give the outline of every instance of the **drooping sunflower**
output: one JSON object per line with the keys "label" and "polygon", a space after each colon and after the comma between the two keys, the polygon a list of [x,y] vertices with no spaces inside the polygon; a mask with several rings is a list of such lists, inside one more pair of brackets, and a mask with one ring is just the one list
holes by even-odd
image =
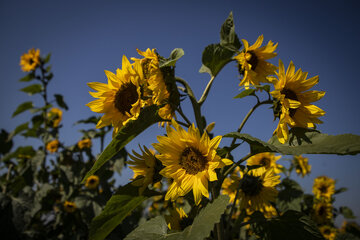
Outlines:
{"label": "drooping sunflower", "polygon": [[310,174],[311,169],[311,165],[308,164],[308,158],[306,158],[300,155],[301,156],[294,156],[294,161],[295,169],[297,174],[302,176],[303,178],[306,175]]}
{"label": "drooping sunflower", "polygon": [[33,49],[29,49],[28,53],[24,53],[20,58],[20,64],[22,71],[27,72],[29,72],[35,70],[36,68],[40,63],[40,51],[41,50],[32,48]]}
{"label": "drooping sunflower", "polygon": [[243,78],[239,85],[244,86],[247,90],[250,85],[258,85],[262,82],[266,83],[270,81],[267,80],[267,76],[274,74],[277,67],[270,63],[265,60],[273,58],[278,54],[274,52],[276,49],[278,44],[275,44],[270,40],[267,45],[262,47],[261,46],[264,39],[262,34],[252,46],[250,46],[247,40],[243,39],[242,40],[245,49],[233,58],[238,61],[239,67],[239,71],[243,74]]}
{"label": "drooping sunflower", "polygon": [[61,109],[53,107],[55,108],[51,108],[49,112],[48,111],[47,116],[52,124],[52,125],[54,128],[58,127],[62,119],[62,115],[63,113]]}
{"label": "drooping sunflower", "polygon": [[77,144],[77,145],[79,148],[81,150],[85,148],[91,148],[92,144],[92,143],[91,139],[87,138],[87,139],[80,140]]}
{"label": "drooping sunflower", "polygon": [[162,71],[160,70],[159,59],[155,49],[150,50],[149,48],[144,52],[138,49],[137,48],[137,52],[145,58],[142,59],[132,58],[130,59],[134,61],[140,65],[143,73],[143,77],[147,83],[145,88],[151,91],[144,91],[144,94],[152,95],[151,100],[152,98],[152,103],[163,107],[158,112],[159,116],[164,119],[170,120],[174,117],[175,113],[173,108],[169,102],[171,96],[171,92],[168,90],[168,86],[166,85],[164,77]]}
{"label": "drooping sunflower", "polygon": [[240,199],[240,209],[250,208],[252,210],[259,210],[270,204],[270,202],[275,202],[278,192],[275,188],[276,185],[280,183],[280,176],[274,174],[274,169],[272,168],[267,169],[264,167],[260,167],[260,168],[249,170],[243,177],[240,182],[240,189],[239,193]]}
{"label": "drooping sunflower", "polygon": [[206,132],[200,137],[199,129],[195,128],[194,124],[189,127],[188,131],[184,130],[176,121],[172,119],[172,124],[174,129],[168,125],[166,129],[168,136],[157,136],[158,143],[153,144],[154,148],[161,154],[157,156],[165,167],[159,173],[167,178],[174,179],[168,190],[165,199],[175,201],[179,196],[183,196],[192,190],[195,202],[198,206],[203,196],[209,198],[208,185],[208,181],[217,181],[216,168],[220,168],[233,162],[228,159],[222,159],[216,152],[222,138],[220,135],[211,140]]}
{"label": "drooping sunflower", "polygon": [[96,189],[99,184],[99,177],[95,175],[93,175],[89,176],[86,180],[85,187],[89,189]]}
{"label": "drooping sunflower", "polygon": [[332,210],[333,210],[332,204],[328,202],[320,201],[318,202],[316,202],[313,206],[313,219],[319,224],[323,224],[327,222],[330,222],[333,216]]}
{"label": "drooping sunflower", "polygon": [[326,176],[321,176],[314,179],[313,189],[312,190],[316,198],[319,199],[330,200],[332,196],[335,192],[335,180]]}
{"label": "drooping sunflower", "polygon": [[77,208],[75,202],[67,201],[65,201],[63,205],[64,209],[66,212],[71,213],[75,212]]}
{"label": "drooping sunflower", "polygon": [[270,152],[264,152],[255,155],[251,157],[247,160],[247,165],[252,166],[257,165],[265,167],[266,169],[271,168],[275,169],[274,170],[274,173],[277,174],[281,172],[283,167],[279,164],[278,164],[275,162],[281,158],[281,156],[274,156],[276,155]]}
{"label": "drooping sunflower", "polygon": [[337,231],[336,229],[332,227],[327,225],[322,225],[324,226],[320,226],[319,229],[324,238],[328,240],[335,240],[336,238]]}
{"label": "drooping sunflower", "polygon": [[49,142],[46,144],[46,148],[50,153],[54,153],[57,152],[59,146],[59,142],[56,138],[55,140],[53,140]]}
{"label": "drooping sunflower", "polygon": [[308,73],[298,69],[295,73],[295,66],[291,61],[286,72],[285,71],[284,65],[280,59],[279,61],[279,70],[276,74],[278,79],[273,80],[275,90],[270,93],[279,103],[281,105],[280,110],[280,116],[279,123],[276,130],[273,132],[277,134],[279,142],[284,143],[288,140],[288,126],[293,127],[314,128],[316,123],[317,124],[323,123],[318,118],[324,115],[325,111],[311,103],[319,100],[325,95],[325,91],[307,91],[319,82],[318,76],[307,79]]}
{"label": "drooping sunflower", "polygon": [[129,160],[127,163],[132,166],[128,166],[134,171],[133,182],[132,184],[135,186],[139,186],[139,193],[143,192],[149,184],[155,183],[161,180],[159,173],[161,167],[156,157],[155,156],[155,151],[152,149],[148,149],[145,145],[143,150],[140,146],[141,155],[133,151],[133,155],[129,154],[129,156],[133,161]]}
{"label": "drooping sunflower", "polygon": [[112,124],[114,128],[114,135],[118,132],[121,127],[125,125],[128,121],[138,119],[142,105],[141,94],[141,79],[137,64],[133,67],[125,56],[122,57],[122,69],[117,69],[116,74],[109,71],[104,71],[108,79],[108,84],[96,82],[88,83],[88,86],[98,92],[89,92],[93,97],[98,99],[86,104],[92,111],[104,114],[96,125],[96,128],[101,128],[106,126]]}

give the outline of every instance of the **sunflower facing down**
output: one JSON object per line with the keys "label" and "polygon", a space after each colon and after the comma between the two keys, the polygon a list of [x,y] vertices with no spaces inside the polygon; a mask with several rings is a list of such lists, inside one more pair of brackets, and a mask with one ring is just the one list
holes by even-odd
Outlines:
{"label": "sunflower facing down", "polygon": [[260,167],[260,168],[249,170],[240,181],[240,188],[239,195],[241,200],[240,205],[240,209],[250,208],[252,210],[259,210],[270,204],[270,202],[275,202],[278,192],[274,187],[280,183],[280,176],[274,174],[274,169],[272,168],[267,169],[264,167]]}
{"label": "sunflower facing down", "polygon": [[165,82],[163,74],[160,68],[158,56],[155,49],[150,50],[149,48],[144,52],[138,49],[136,50],[140,55],[144,57],[143,59],[131,58],[136,63],[140,66],[142,71],[142,76],[147,84],[145,85],[144,89],[147,89],[151,91],[144,91],[144,95],[145,94],[149,95],[144,98],[151,97],[152,103],[160,106],[164,105],[158,112],[160,117],[164,119],[170,120],[175,116],[174,110],[169,102],[171,95]]}
{"label": "sunflower facing down", "polygon": [[230,159],[222,159],[217,155],[216,150],[220,143],[222,136],[217,136],[211,140],[206,132],[200,137],[199,129],[195,128],[194,124],[189,127],[188,131],[184,130],[176,121],[172,120],[172,125],[175,129],[171,128],[169,124],[166,129],[168,136],[157,136],[158,143],[153,144],[154,148],[160,153],[157,157],[165,167],[160,172],[161,175],[174,180],[168,190],[165,199],[175,201],[179,196],[183,196],[192,190],[196,206],[201,202],[202,196],[209,197],[208,186],[208,181],[213,181],[217,180],[216,168],[221,168],[232,163]]}
{"label": "sunflower facing down", "polygon": [[52,124],[53,128],[54,128],[58,127],[61,121],[62,121],[62,117],[63,111],[58,108],[54,108],[56,107],[52,108],[51,108],[49,112],[48,111],[47,116]]}
{"label": "sunflower facing down", "polygon": [[244,50],[233,58],[238,61],[239,65],[239,71],[244,75],[239,85],[241,86],[245,86],[246,89],[248,89],[250,85],[260,85],[261,81],[262,82],[268,83],[267,76],[271,75],[276,71],[276,66],[266,61],[267,60],[276,56],[278,54],[274,52],[276,49],[278,44],[275,44],[270,40],[266,46],[260,47],[264,39],[262,34],[253,45],[250,47],[248,41],[242,39]]}
{"label": "sunflower facing down", "polygon": [[319,224],[323,224],[327,222],[330,222],[333,216],[332,210],[333,210],[331,203],[327,202],[319,201],[321,202],[316,202],[313,206],[313,219]]}
{"label": "sunflower facing down", "polygon": [[251,157],[247,160],[247,165],[251,166],[258,165],[265,167],[267,169],[272,167],[273,169],[274,167],[274,173],[277,174],[281,172],[282,172],[282,167],[280,164],[276,164],[276,161],[280,159],[282,157],[280,156],[274,156],[276,155],[270,152],[264,152],[255,155]]}
{"label": "sunflower facing down", "polygon": [[135,63],[134,68],[133,67],[125,56],[123,56],[122,63],[122,69],[117,69],[116,74],[109,71],[104,71],[108,79],[108,84],[96,82],[88,83],[88,86],[98,92],[89,92],[93,97],[98,99],[87,104],[91,111],[104,114],[97,124],[95,128],[101,128],[106,126],[112,124],[114,128],[114,135],[118,132],[121,127],[125,125],[128,121],[137,119],[139,115],[142,106],[140,84],[141,86],[141,78],[138,70],[139,66]]}
{"label": "sunflower facing down", "polygon": [[302,157],[301,155],[299,156],[294,156],[295,169],[297,174],[302,176],[303,177],[309,174],[311,170],[311,165],[308,164],[308,158]]}
{"label": "sunflower facing down", "polygon": [[161,180],[161,176],[159,174],[159,168],[162,168],[156,163],[158,162],[155,156],[155,151],[144,146],[144,149],[140,148],[142,155],[139,154],[133,151],[133,155],[129,154],[130,159],[127,163],[132,166],[128,166],[134,171],[134,175],[132,179],[133,180],[132,184],[135,186],[139,186],[139,192],[142,193],[146,189],[149,184],[152,184]]}
{"label": "sunflower facing down", "polygon": [[36,50],[33,48],[28,51],[28,53],[23,54],[20,59],[20,64],[22,71],[27,72],[29,72],[35,70],[38,65],[40,65],[40,50],[38,49]]}
{"label": "sunflower facing down", "polygon": [[326,112],[311,103],[319,100],[324,96],[325,92],[312,90],[313,91],[307,91],[319,82],[318,76],[307,79],[308,73],[298,69],[295,73],[295,66],[291,61],[286,72],[285,71],[284,65],[280,59],[279,62],[279,70],[276,74],[278,79],[273,80],[275,90],[271,92],[271,95],[278,100],[281,106],[279,123],[276,130],[273,133],[277,135],[279,142],[284,143],[288,140],[288,126],[293,127],[314,128],[316,124],[323,123],[317,118],[324,115]]}
{"label": "sunflower facing down", "polygon": [[335,193],[335,180],[326,176],[321,176],[314,179],[313,190],[313,192],[316,198],[319,199],[330,200],[332,195]]}

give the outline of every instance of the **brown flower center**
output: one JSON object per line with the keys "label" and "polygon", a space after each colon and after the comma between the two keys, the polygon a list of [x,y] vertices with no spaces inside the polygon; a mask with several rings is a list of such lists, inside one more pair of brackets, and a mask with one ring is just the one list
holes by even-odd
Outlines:
{"label": "brown flower center", "polygon": [[326,187],[328,186],[322,185],[319,189],[322,194],[328,193],[327,192],[328,188]]}
{"label": "brown flower center", "polygon": [[114,103],[117,110],[123,114],[127,113],[126,112],[130,113],[131,107],[132,109],[132,104],[133,104],[137,101],[139,97],[136,86],[130,82],[124,85],[120,88],[116,94]]}
{"label": "brown flower center", "polygon": [[[298,100],[297,96],[295,92],[289,89],[283,88],[285,89],[281,90],[281,94],[283,94],[286,96],[284,97],[289,99],[298,101]],[[296,111],[296,109],[291,108],[289,109],[290,115],[290,117],[293,117],[295,115]]]}
{"label": "brown flower center", "polygon": [[251,70],[253,70],[253,72],[256,68],[258,64],[258,59],[255,53],[256,52],[251,51],[247,52],[250,53],[251,57],[250,58],[247,62],[251,65]]}
{"label": "brown flower center", "polygon": [[260,162],[261,165],[267,167],[270,165],[270,159],[264,157],[264,158],[261,159]]}
{"label": "brown flower center", "polygon": [[258,195],[261,191],[263,187],[263,180],[259,177],[258,177],[251,175],[245,175],[241,181],[240,182],[240,188],[246,196],[254,196]]}
{"label": "brown flower center", "polygon": [[321,216],[323,216],[325,214],[326,210],[324,206],[321,206],[318,211],[318,215]]}
{"label": "brown flower center", "polygon": [[182,168],[186,170],[186,173],[193,175],[194,175],[206,169],[208,165],[208,161],[206,157],[198,150],[191,147],[187,147],[182,153],[179,161]]}

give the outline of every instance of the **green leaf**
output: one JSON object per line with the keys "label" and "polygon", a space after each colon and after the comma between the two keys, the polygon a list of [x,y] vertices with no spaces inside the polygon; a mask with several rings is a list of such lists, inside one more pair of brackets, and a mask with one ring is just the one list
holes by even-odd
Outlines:
{"label": "green leaf", "polygon": [[68,107],[66,103],[64,102],[63,97],[62,95],[58,94],[54,94],[55,99],[59,107],[64,108],[62,109],[68,110]]}
{"label": "green leaf", "polygon": [[211,203],[206,206],[199,214],[194,220],[193,224],[184,229],[184,231],[180,232],[167,234],[167,225],[163,217],[159,216],[148,221],[141,225],[128,235],[125,240],[179,240],[202,240],[210,236],[210,234],[214,227],[214,224],[219,222],[221,216],[225,210],[227,205],[229,201],[229,197],[225,195],[221,195]]}
{"label": "green leaf", "polygon": [[13,137],[21,132],[22,132],[28,129],[29,122],[25,122],[27,123],[24,123],[18,126],[14,129],[15,130],[11,132],[9,136],[9,139],[13,138]]}
{"label": "green leaf", "polygon": [[[284,144],[278,143],[277,137],[273,136],[268,143],[254,137],[248,134],[243,134],[236,132],[234,132],[224,135],[224,137],[236,138],[241,139],[249,143],[252,155],[263,152],[277,152],[286,155],[316,154],[327,154],[350,155],[354,155],[360,153],[360,136],[351,134],[333,135],[322,134],[316,131],[310,131],[303,132],[303,135],[295,135],[293,130],[289,135],[289,141]],[[297,137],[297,143],[295,143],[295,137]],[[296,131],[300,132],[298,128]]]}
{"label": "green leaf", "polygon": [[43,88],[41,84],[34,84],[30,85],[26,87],[20,90],[24,92],[29,94],[27,95],[31,95],[30,96],[35,94],[38,93],[42,92]]}
{"label": "green leaf", "polygon": [[51,57],[51,53],[50,53],[45,57],[44,62],[44,63],[48,63],[49,62]]}
{"label": "green leaf", "polygon": [[26,102],[25,102],[19,105],[12,115],[12,117],[14,117],[19,114],[25,111],[33,108],[33,103],[30,101]]}
{"label": "green leaf", "polygon": [[9,138],[9,134],[6,130],[2,129],[1,128],[0,137],[0,154],[4,155],[8,153],[11,149],[13,145],[13,141]]}
{"label": "green leaf", "polygon": [[286,179],[283,179],[280,185],[280,186],[284,188],[279,192],[277,200],[277,206],[280,211],[281,212],[285,212],[289,210],[301,211],[301,204],[303,195],[303,191],[300,185],[296,182],[295,181],[288,178],[284,178]]}
{"label": "green leaf", "polygon": [[348,189],[345,187],[341,187],[343,188],[336,189],[334,194],[338,194],[344,192],[346,192]]}
{"label": "green leaf", "polygon": [[160,68],[172,66],[175,66],[176,62],[184,55],[184,52],[182,48],[175,48],[171,53],[168,59],[163,59],[165,60],[160,59],[159,66]]}
{"label": "green leaf", "polygon": [[74,123],[74,125],[85,123],[83,124],[94,124],[96,125],[99,120],[99,118],[95,116],[92,116],[84,120],[80,120]]}
{"label": "green leaf", "polygon": [[247,90],[243,90],[241,93],[234,97],[234,99],[236,98],[240,98],[240,99],[250,95],[254,95],[255,89],[245,89]]}
{"label": "green leaf", "polygon": [[240,42],[238,37],[235,32],[235,27],[233,19],[233,15],[231,11],[228,17],[223,24],[221,28],[220,35],[220,45],[232,51],[236,52],[240,48],[242,44]]}
{"label": "green leaf", "polygon": [[18,81],[23,82],[28,82],[34,79],[35,79],[35,74],[33,73],[29,73],[29,74],[25,76]]}
{"label": "green leaf", "polygon": [[94,240],[104,239],[117,226],[138,206],[145,200],[149,197],[159,195],[155,192],[146,189],[143,194],[144,195],[139,195],[139,188],[131,185],[129,182],[126,186],[120,187],[118,191],[110,198],[101,214],[93,219],[90,226],[89,239]]}
{"label": "green leaf", "polygon": [[349,219],[353,219],[357,218],[353,215],[353,211],[349,208],[345,206],[343,206],[339,208],[340,213],[346,218]]}
{"label": "green leaf", "polygon": [[215,77],[225,65],[231,61],[233,56],[234,52],[227,49],[227,48],[223,47],[219,44],[211,44],[206,47],[203,52],[202,57],[202,64],[203,64],[199,71],[201,73],[205,73],[205,72],[210,74],[210,76]]}
{"label": "green leaf", "polygon": [[256,234],[257,234],[262,238],[260,239],[271,240],[287,239],[296,240],[324,240],[315,223],[307,216],[299,212],[289,210],[279,217],[268,220],[259,221],[254,224],[253,225]]}
{"label": "green leaf", "polygon": [[110,159],[114,156],[128,143],[134,138],[146,129],[153,124],[157,122],[164,121],[158,115],[158,110],[157,106],[153,105],[142,110],[137,120],[129,121],[125,126],[121,128],[118,134],[114,137],[110,143],[101,154],[89,172],[87,173],[82,182],[84,183],[87,178],[95,173],[104,164]]}

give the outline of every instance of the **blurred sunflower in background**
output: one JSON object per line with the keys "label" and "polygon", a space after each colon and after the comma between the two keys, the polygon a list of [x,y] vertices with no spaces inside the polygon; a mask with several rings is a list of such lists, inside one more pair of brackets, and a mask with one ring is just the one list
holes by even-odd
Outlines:
{"label": "blurred sunflower in background", "polygon": [[261,166],[265,167],[265,169],[273,168],[275,174],[282,172],[283,166],[279,164],[278,164],[275,162],[281,158],[281,156],[275,156],[275,154],[270,152],[264,152],[262,153],[261,153],[254,155],[247,160],[247,165],[252,166],[258,165]]}
{"label": "blurred sunflower in background", "polygon": [[24,53],[20,58],[20,64],[22,71],[27,72],[28,72],[32,71],[36,69],[36,67],[40,65],[40,51],[41,50],[32,48],[33,49],[28,50],[28,53]]}
{"label": "blurred sunflower in background", "polygon": [[313,188],[313,192],[316,198],[319,199],[323,198],[329,200],[330,200],[332,196],[335,192],[335,180],[329,177],[325,176],[321,176],[314,179]]}
{"label": "blurred sunflower in background", "polygon": [[308,158],[306,158],[300,155],[301,156],[294,156],[294,161],[295,169],[297,174],[303,177],[306,175],[310,174],[311,169],[311,165],[308,164]]}

